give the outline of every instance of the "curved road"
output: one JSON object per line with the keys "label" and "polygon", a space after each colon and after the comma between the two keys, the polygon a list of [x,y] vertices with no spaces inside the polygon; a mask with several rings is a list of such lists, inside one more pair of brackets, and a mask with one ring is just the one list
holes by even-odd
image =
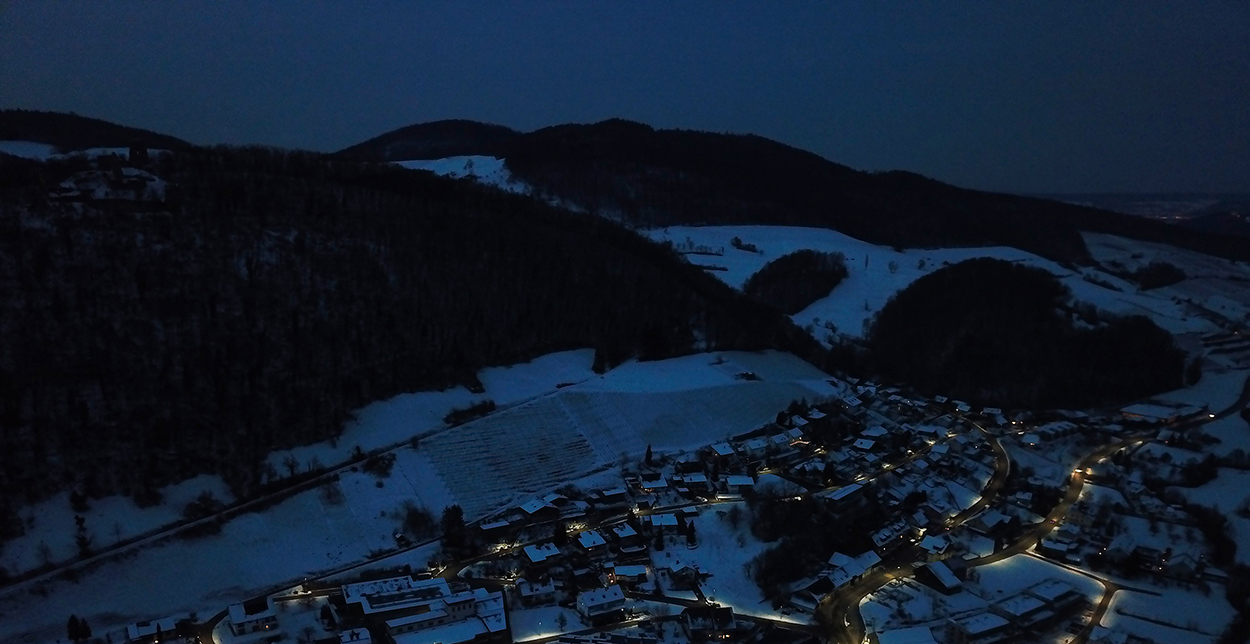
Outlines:
{"label": "curved road", "polygon": [[[866,629],[858,607],[862,599],[894,579],[908,578],[915,574],[911,562],[916,561],[917,547],[900,548],[880,564],[878,569],[855,584],[825,597],[816,613],[830,628],[830,642],[861,644],[866,636]],[[1073,504],[1079,499],[1084,483],[1084,471],[1119,450],[1134,444],[1154,440],[1159,428],[1147,431],[1139,432],[1102,447],[1081,460],[1071,476],[1065,495],[1040,524],[1023,534],[1011,545],[990,555],[968,560],[968,567],[987,565],[1024,552],[1038,543],[1064,519]],[[949,529],[955,529],[982,508],[993,502],[1001,488],[1010,460],[997,439],[990,437],[999,461],[994,478],[987,487],[978,506],[974,506],[956,516]],[[1250,404],[1250,377],[1246,378],[1240,398],[1230,406],[1218,412],[1177,423],[1172,428],[1183,431],[1194,429],[1212,421],[1230,416]],[[1072,643],[1084,644],[1108,608],[1113,595],[1124,587],[1116,583],[1100,579],[1104,592],[1091,620]],[[998,488],[993,487],[998,479]]]}

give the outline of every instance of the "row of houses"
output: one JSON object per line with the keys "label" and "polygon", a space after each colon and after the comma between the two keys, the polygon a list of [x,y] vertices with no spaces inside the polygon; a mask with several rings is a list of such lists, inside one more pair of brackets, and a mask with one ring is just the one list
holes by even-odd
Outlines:
{"label": "row of houses", "polygon": [[983,612],[948,620],[946,627],[946,640],[952,644],[996,644],[1013,640],[1022,636],[1034,637],[1068,618],[1074,613],[1089,606],[1089,600],[1072,585],[1058,579],[1047,579],[1020,592],[996,602]]}

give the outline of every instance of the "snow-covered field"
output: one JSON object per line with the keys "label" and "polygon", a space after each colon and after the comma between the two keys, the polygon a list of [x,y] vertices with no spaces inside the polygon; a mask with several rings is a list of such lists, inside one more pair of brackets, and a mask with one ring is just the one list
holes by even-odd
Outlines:
{"label": "snow-covered field", "polygon": [[766,601],[746,570],[747,563],[772,544],[761,542],[752,535],[749,526],[749,515],[744,508],[742,519],[735,528],[719,514],[727,512],[729,507],[722,505],[703,509],[695,522],[698,545],[696,549],[690,551],[683,545],[670,546],[663,551],[652,553],[653,562],[658,566],[666,566],[678,562],[696,566],[712,575],[702,584],[702,590],[709,600],[730,606],[739,614],[781,618]]}
{"label": "snow-covered field", "polygon": [[[1197,291],[1183,290],[1188,281],[1171,288],[1183,288],[1176,293],[1163,289],[1139,293],[1136,287],[1114,276],[1093,268],[1069,269],[1025,251],[1007,247],[998,247],[895,250],[864,242],[829,229],[771,226],[711,226],[703,227],[673,227],[643,231],[654,240],[671,242],[680,249],[689,244],[725,251],[723,255],[690,255],[691,263],[725,268],[711,273],[735,288],[741,288],[748,278],[767,263],[793,251],[808,249],[845,254],[849,276],[829,294],[792,318],[800,325],[815,325],[819,339],[825,339],[824,324],[831,321],[838,331],[854,337],[863,334],[865,322],[884,306],[888,298],[922,276],[944,266],[977,257],[990,257],[1036,266],[1054,273],[1072,292],[1074,298],[1116,314],[1144,314],[1172,333],[1205,332],[1218,329],[1213,323],[1202,318],[1175,297],[1197,297]],[[1136,249],[1141,242],[1099,236],[1100,248],[1110,258],[1110,244]],[[738,250],[729,243],[735,237],[759,247],[760,253]],[[1250,313],[1250,299],[1239,308],[1235,297],[1226,315]],[[1090,282],[1086,277],[1122,289],[1118,290]],[[1144,246],[1139,252],[1147,255],[1155,249]],[[1193,275],[1210,275],[1195,271]]]}
{"label": "snow-covered field", "polygon": [[518,403],[556,390],[557,385],[580,382],[598,376],[592,370],[593,350],[586,349],[545,355],[530,362],[503,367],[491,367],[478,372],[478,379],[484,385],[485,394],[473,394],[463,387],[439,391],[427,391],[402,394],[387,400],[373,403],[355,412],[353,421],[349,422],[338,439],[271,453],[269,463],[281,471],[286,458],[293,457],[304,469],[315,460],[325,465],[344,462],[357,446],[366,451],[388,446],[446,427],[442,419],[453,409],[467,407],[482,400],[491,399],[500,407]]}
{"label": "snow-covered field", "polygon": [[1220,468],[1218,476],[1207,484],[1197,488],[1169,488],[1183,494],[1190,502],[1218,509],[1227,517],[1229,524],[1226,529],[1231,537],[1237,544],[1236,559],[1239,564],[1250,565],[1250,519],[1237,514],[1237,509],[1250,508],[1250,472],[1227,468]]}
{"label": "snow-covered field", "polygon": [[233,498],[224,482],[217,476],[202,475],[162,489],[164,503],[146,508],[139,508],[130,497],[112,496],[90,501],[86,512],[76,513],[71,506],[68,492],[63,492],[32,506],[21,509],[19,513],[26,530],[25,534],[0,546],[0,566],[12,573],[33,569],[44,564],[44,553],[55,563],[77,556],[75,515],[80,513],[96,547],[104,547],[181,520],[186,506],[206,491],[222,503],[231,503]]}
{"label": "snow-covered field", "polygon": [[[470,423],[424,436],[416,449],[402,447],[389,477],[346,471],[337,483],[304,492],[260,512],[245,514],[225,524],[220,534],[190,540],[172,539],[83,572],[77,582],[50,581],[30,590],[10,589],[0,597],[0,641],[48,643],[63,635],[66,614],[86,616],[99,633],[110,626],[191,610],[210,614],[261,589],[363,559],[373,551],[392,545],[405,501],[423,506],[436,516],[448,503],[460,503],[470,518],[615,465],[622,453],[639,457],[649,442],[656,451],[679,451],[704,445],[770,420],[794,398],[814,399],[831,391],[825,375],[794,356],[777,352],[700,354],[660,362],[628,364],[601,376],[589,372],[590,352],[568,352],[507,369],[489,370],[480,375],[488,396],[503,402],[533,399]],[[365,447],[390,444],[440,424],[445,411],[473,399],[465,391],[405,395],[366,408],[339,444],[305,447],[300,458],[320,458],[327,464],[358,441]],[[762,599],[740,566],[755,553],[738,547],[736,537],[718,536],[714,519],[700,521],[701,553],[711,555],[708,565],[721,571],[707,592],[724,594],[723,601],[743,602],[743,613]],[[759,382],[734,378],[740,371],[755,371]],[[534,399],[559,384],[589,379]],[[171,506],[162,512],[181,512],[181,506]]]}
{"label": "snow-covered field", "polygon": [[[1199,591],[1180,588],[1159,589],[1159,595],[1123,590],[1117,593],[1102,620],[1101,625],[1151,639],[1160,644],[1209,644],[1215,641],[1231,620],[1235,611],[1224,598],[1222,588],[1217,586],[1208,594]],[[1143,616],[1151,620],[1168,623],[1172,626],[1147,621],[1134,616]]]}
{"label": "snow-covered field", "polygon": [[1101,595],[1102,587],[1096,580],[1045,560],[1023,554],[1018,554],[997,562],[976,568],[978,579],[974,584],[968,584],[972,589],[987,600],[994,601],[1011,595],[1049,578],[1057,579],[1068,583],[1095,602]]}

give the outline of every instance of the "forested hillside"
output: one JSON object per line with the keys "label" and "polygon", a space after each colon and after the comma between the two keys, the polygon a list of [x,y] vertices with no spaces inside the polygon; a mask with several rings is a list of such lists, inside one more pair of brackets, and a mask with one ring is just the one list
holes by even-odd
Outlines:
{"label": "forested hillside", "polygon": [[927,391],[1003,407],[1060,407],[1079,408],[1134,399],[1182,386],[1184,354],[1174,346],[1171,336],[1145,317],[1101,318],[1091,307],[1078,311],[1068,308],[1068,290],[1045,270],[984,258],[965,261],[928,274],[894,296],[875,318],[868,340],[872,355],[881,370]]}
{"label": "forested hillside", "polygon": [[332,438],[352,409],[398,393],[470,382],[477,369],[569,348],[596,347],[600,367],[637,355],[653,359],[691,351],[697,341],[710,348],[786,348],[817,360],[813,340],[775,311],[754,303],[657,244],[599,218],[571,215],[529,199],[414,171],[265,149],[193,149],[160,158],[146,169],[170,183],[171,202],[132,207],[123,202],[50,201],[46,190],[83,168],[84,160],[43,163],[0,159],[0,343],[0,486],[20,501],[73,485],[91,495],[120,490],[148,500],[157,486],[201,472],[219,472],[244,496],[265,477],[262,459],[271,449]]}
{"label": "forested hillside", "polygon": [[500,126],[453,127],[441,122],[397,130],[339,153],[380,160],[402,160],[404,150],[423,150],[423,140],[455,142],[455,155],[480,154],[503,157],[514,177],[534,187],[539,194],[638,226],[756,224],[828,227],[872,243],[899,247],[1011,246],[1062,262],[1090,263],[1091,258],[1078,231],[1100,232],[1165,243],[1229,258],[1250,260],[1250,248],[1242,242],[1137,217],[1043,199],[962,189],[908,172],[861,172],[800,149],[757,136],[681,130],[657,130],[646,125],[617,119],[586,125],[559,125],[513,136],[505,132],[484,140],[480,134]]}
{"label": "forested hillside", "polygon": [[104,147],[125,147],[136,141],[141,141],[150,148],[173,150],[179,150],[191,147],[190,143],[174,137],[138,128],[128,127],[105,121],[72,114],[26,110],[0,110],[0,141],[11,140],[45,143],[55,146],[63,152]]}

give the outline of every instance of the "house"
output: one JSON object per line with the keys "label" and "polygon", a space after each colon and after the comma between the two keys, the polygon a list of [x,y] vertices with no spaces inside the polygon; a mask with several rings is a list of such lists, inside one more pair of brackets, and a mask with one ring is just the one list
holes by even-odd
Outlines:
{"label": "house", "polygon": [[615,614],[624,609],[625,598],[622,588],[618,585],[611,585],[606,587],[589,590],[578,594],[576,602],[578,612],[593,621],[600,623],[607,621]]}
{"label": "house", "polygon": [[950,539],[944,535],[937,536],[929,535],[925,535],[918,544],[921,549],[926,551],[927,560],[932,562],[944,558],[951,544]]}
{"label": "house", "polygon": [[1010,622],[999,615],[987,612],[949,621],[947,640],[953,644],[992,644],[1005,640],[1012,635]]}
{"label": "house", "polygon": [[598,491],[595,491],[590,497],[593,504],[600,506],[610,506],[623,505],[628,503],[625,488],[621,487]]}
{"label": "house", "polygon": [[1086,601],[1086,597],[1079,592],[1075,587],[1068,583],[1057,579],[1048,579],[1025,590],[1029,594],[1043,601],[1053,610],[1061,610]]}
{"label": "house", "polygon": [[725,477],[726,491],[732,494],[741,494],[743,491],[754,488],[755,482],[752,477],[743,475],[729,475]]}
{"label": "house", "polygon": [[644,520],[649,519],[650,524],[658,532],[663,532],[665,528],[676,528],[678,524],[676,515],[672,514],[660,514],[656,515],[652,515],[648,517],[644,517]]}
{"label": "house", "polygon": [[659,493],[665,491],[669,486],[668,481],[662,476],[657,475],[653,478],[648,478],[646,474],[640,484],[641,489],[645,492],[650,493]]}
{"label": "house", "polygon": [[175,617],[167,617],[162,619],[132,623],[127,626],[127,641],[133,644],[156,644],[174,638],[177,630]]}
{"label": "house", "polygon": [[962,584],[958,578],[944,562],[936,561],[925,564],[917,570],[916,577],[918,581],[946,595],[953,595],[960,592]]}
{"label": "house", "polygon": [[611,527],[610,529],[613,535],[620,546],[626,546],[634,544],[638,541],[638,532],[628,523],[622,522]]}
{"label": "house", "polygon": [[1019,628],[1028,631],[1034,630],[1037,625],[1055,616],[1054,612],[1048,609],[1046,603],[1037,597],[1022,593],[1010,597],[991,607],[992,611],[1008,619]]}
{"label": "house", "polygon": [[888,435],[889,432],[883,427],[879,425],[874,425],[864,430],[861,434],[863,436],[872,439],[879,439]]}
{"label": "house", "polygon": [[608,582],[613,584],[617,583],[632,587],[634,585],[646,582],[648,578],[648,569],[646,565],[638,564],[632,564],[628,565],[614,565],[607,567],[607,572]]}
{"label": "house", "polygon": [[693,606],[685,608],[681,614],[681,624],[683,631],[687,638],[692,644],[696,644],[713,640],[717,641],[727,639],[738,631],[738,625],[731,607],[711,605],[713,606]]}
{"label": "house", "polygon": [[937,644],[930,627],[912,627],[910,628],[896,629],[877,633],[878,644]]}
{"label": "house", "polygon": [[451,594],[447,581],[441,578],[416,580],[411,576],[396,577],[344,585],[341,590],[345,605],[345,615],[350,620],[383,620],[401,614],[428,609],[431,602]]}
{"label": "house", "polygon": [[768,448],[769,443],[763,438],[755,438],[747,441],[744,445],[744,449],[747,455],[752,458],[762,458],[765,454]]}
{"label": "house", "polygon": [[555,601],[555,589],[554,582],[549,579],[542,581],[532,582],[520,577],[516,582],[516,590],[522,604],[526,606],[531,606],[547,604]]}
{"label": "house", "polygon": [[500,644],[511,641],[511,635],[508,628],[502,593],[479,588],[472,591],[460,592],[438,598],[430,603],[427,611],[387,620],[385,629],[395,644]]}
{"label": "house", "polygon": [[868,439],[862,438],[857,440],[853,443],[853,447],[859,450],[866,452],[872,450],[875,445],[875,441]]}
{"label": "house", "polygon": [[560,513],[559,509],[547,502],[541,499],[532,499],[519,506],[525,517],[536,522],[555,520],[560,517]]}
{"label": "house", "polygon": [[735,452],[732,446],[727,442],[719,442],[712,445],[704,450],[704,453],[710,462],[723,466],[727,465],[731,459],[735,456]]}
{"label": "house", "polygon": [[230,605],[228,609],[228,617],[231,631],[235,636],[239,636],[263,631],[276,633],[278,628],[276,613],[272,597],[267,597]]}
{"label": "house", "polygon": [[523,550],[524,555],[531,566],[537,566],[544,568],[552,563],[552,560],[560,555],[560,549],[550,542],[542,544],[533,544],[525,546]]}
{"label": "house", "polygon": [[607,543],[603,536],[598,532],[594,530],[588,530],[578,534],[576,538],[578,544],[587,556],[594,558],[600,557],[606,555],[607,551]]}

